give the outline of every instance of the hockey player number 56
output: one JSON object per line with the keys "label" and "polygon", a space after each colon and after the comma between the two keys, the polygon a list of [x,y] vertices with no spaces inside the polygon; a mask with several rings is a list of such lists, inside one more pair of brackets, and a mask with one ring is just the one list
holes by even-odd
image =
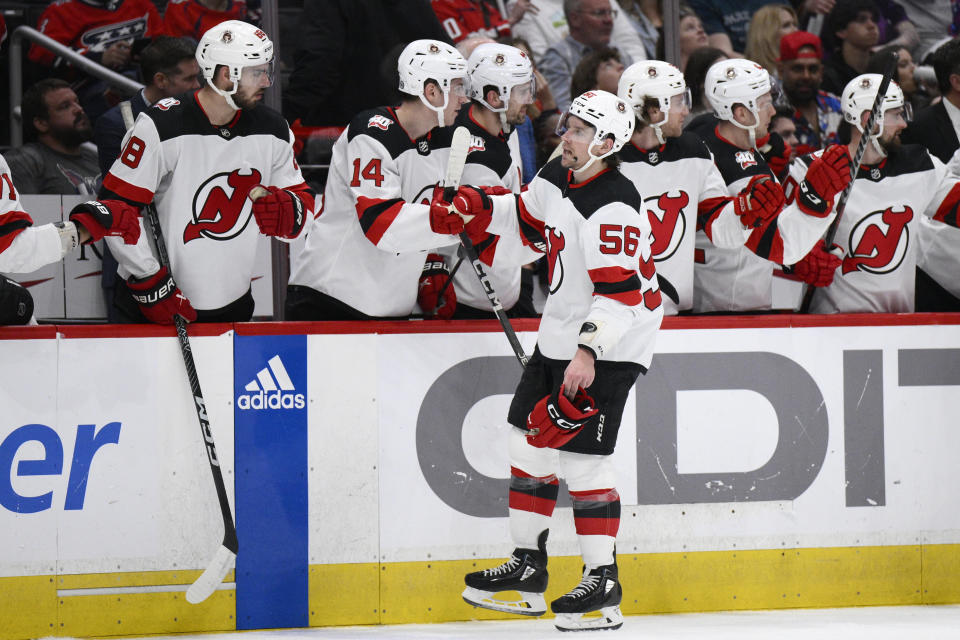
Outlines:
{"label": "hockey player number 56", "polygon": [[611,255],[618,254],[622,252],[631,257],[636,255],[639,245],[639,240],[641,236],[640,230],[637,227],[608,224],[600,224],[601,253]]}
{"label": "hockey player number 56", "polygon": [[354,171],[352,180],[350,184],[351,187],[358,187],[361,185],[360,178],[374,181],[375,186],[379,188],[384,180],[381,167],[381,158],[375,158],[369,161],[365,167],[361,170],[361,158],[356,158],[353,162]]}

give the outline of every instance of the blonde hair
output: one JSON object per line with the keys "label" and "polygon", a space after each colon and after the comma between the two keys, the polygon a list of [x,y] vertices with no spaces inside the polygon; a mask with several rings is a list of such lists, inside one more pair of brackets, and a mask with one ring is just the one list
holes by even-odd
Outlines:
{"label": "blonde hair", "polygon": [[760,8],[753,16],[749,24],[744,54],[746,58],[760,64],[773,75],[778,75],[777,63],[780,55],[780,44],[781,10],[789,13],[796,23],[797,15],[793,8],[783,4],[769,4]]}

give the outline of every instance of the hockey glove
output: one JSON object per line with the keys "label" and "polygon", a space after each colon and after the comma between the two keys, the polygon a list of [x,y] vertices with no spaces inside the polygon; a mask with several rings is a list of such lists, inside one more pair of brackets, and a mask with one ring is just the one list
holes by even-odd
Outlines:
{"label": "hockey glove", "polygon": [[305,209],[303,203],[297,195],[286,190],[274,186],[262,187],[269,193],[254,201],[252,208],[255,219],[262,234],[290,239],[297,237],[304,227],[306,219]]}
{"label": "hockey glove", "polygon": [[0,325],[27,325],[33,316],[34,304],[31,293],[23,285],[0,274]]}
{"label": "hockey glove", "polygon": [[782,177],[792,158],[793,148],[778,134],[774,132],[769,134],[757,142],[758,148],[771,170],[778,178]]}
{"label": "hockey glove", "polygon": [[559,448],[570,440],[599,413],[592,398],[581,387],[571,402],[564,394],[564,388],[562,384],[558,389],[538,402],[527,418],[527,440],[530,445],[540,448]]}
{"label": "hockey glove", "polygon": [[471,240],[476,243],[485,238],[486,230],[492,218],[493,203],[489,196],[511,194],[511,190],[504,187],[494,186],[477,187],[473,186],[461,186],[452,202],[455,209],[463,214],[473,216],[471,220],[466,224],[466,231]]}
{"label": "hockey glove", "polygon": [[768,175],[758,175],[753,177],[745,188],[734,197],[734,211],[746,228],[757,228],[780,213],[785,203],[782,187]]}
{"label": "hockey glove", "polygon": [[121,236],[126,244],[136,244],[139,239],[141,229],[139,217],[139,209],[125,202],[118,200],[107,200],[99,201],[91,200],[77,205],[70,211],[69,218],[73,223],[86,229],[90,236],[89,242],[97,242],[105,236]]}
{"label": "hockey glove", "polygon": [[[807,284],[816,287],[826,287],[832,283],[835,271],[842,263],[841,258],[825,249],[825,241],[821,239],[806,256],[792,267],[793,274]],[[837,250],[838,246],[834,244],[830,249]]]}
{"label": "hockey glove", "polygon": [[824,217],[831,212],[834,197],[845,189],[851,180],[851,159],[846,145],[835,144],[826,148],[819,158],[814,159],[809,166],[804,179],[799,184],[797,190],[797,202],[802,211],[816,217]]}
{"label": "hockey glove", "polygon": [[455,211],[451,210],[451,203],[445,201],[443,195],[444,189],[440,186],[435,186],[432,197],[429,213],[429,218],[431,230],[436,233],[446,235],[457,235],[464,231],[464,218]]}
{"label": "hockey glove", "polygon": [[197,320],[197,314],[190,303],[177,286],[167,267],[162,267],[154,275],[141,280],[133,277],[128,278],[128,286],[143,315],[150,321],[159,324],[173,324],[175,315],[179,315],[189,322]]}
{"label": "hockey glove", "polygon": [[429,254],[423,267],[419,282],[418,297],[418,303],[425,315],[446,320],[451,319],[456,307],[456,297],[453,285],[450,281],[450,273],[445,264],[442,256],[438,254]]}

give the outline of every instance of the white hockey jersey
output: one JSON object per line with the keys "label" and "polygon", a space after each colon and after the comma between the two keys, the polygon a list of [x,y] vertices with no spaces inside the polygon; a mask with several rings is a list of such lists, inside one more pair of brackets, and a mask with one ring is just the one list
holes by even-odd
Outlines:
{"label": "white hockey jersey", "polygon": [[[677,290],[679,305],[663,295],[664,315],[672,315],[692,309],[694,290],[694,252],[699,208],[703,210],[712,227],[714,241],[733,249],[742,246],[751,232],[744,229],[735,213],[726,186],[704,142],[695,134],[687,132],[676,138],[669,138],[664,145],[652,150],[641,149],[631,142],[624,146],[619,153],[622,161],[620,169],[644,195],[644,201],[652,231],[651,245],[658,277],[666,280]],[[722,226],[727,232],[719,231]]]}
{"label": "white hockey jersey", "polygon": [[[843,250],[843,263],[835,272],[831,286],[816,289],[811,302],[811,313],[878,312],[912,312],[915,307],[915,272],[921,250],[921,215],[957,228],[960,203],[960,175],[954,161],[945,165],[920,145],[904,145],[877,165],[860,167],[833,242]],[[802,156],[791,164],[784,191],[791,200],[796,196],[796,186],[811,161],[811,156]],[[954,284],[960,271],[960,244],[955,244],[951,254],[952,264],[947,270],[940,264],[940,270],[952,274]],[[957,235],[943,234],[957,240]]]}
{"label": "white hockey jersey", "polygon": [[[194,93],[162,100],[140,114],[123,141],[121,153],[102,182],[108,198],[111,192],[136,204],[155,203],[170,261],[171,271],[180,289],[197,310],[216,310],[242,297],[249,290],[259,233],[248,195],[251,188],[259,184],[284,188],[298,193],[310,216],[315,204],[294,157],[291,131],[280,114],[262,105],[238,111],[233,121],[221,127],[210,124]],[[120,276],[149,277],[160,267],[148,243],[148,233],[142,233],[138,245],[125,245],[121,238],[107,238],[110,251],[118,258]]]}
{"label": "white hockey jersey", "polygon": [[[828,228],[835,215],[832,211],[823,218],[805,214],[794,201],[787,204],[779,214],[758,228],[747,230],[747,237],[739,249],[725,248],[731,243],[720,239],[719,234],[728,233],[728,228],[714,227],[710,220],[702,214],[696,241],[696,261],[694,269],[694,312],[770,310],[772,303],[773,270],[780,265],[792,265],[804,257]],[[767,175],[777,180],[760,153],[752,149],[744,150],[721,137],[715,127],[704,139],[727,186],[727,195],[733,196],[743,190],[754,176]]]}
{"label": "white hockey jersey", "polygon": [[[511,236],[522,240],[527,254],[519,259],[527,262],[546,252],[550,288],[538,334],[538,347],[546,358],[570,360],[577,350],[581,328],[591,322],[597,329],[599,358],[610,361],[633,362],[649,368],[663,311],[649,240],[650,224],[646,215],[641,214],[642,200],[632,182],[616,170],[606,169],[585,182],[569,184],[571,174],[557,158],[548,162],[520,196],[493,196],[494,212],[488,232],[505,238]],[[494,259],[505,260],[515,256],[498,252]]]}
{"label": "white hockey jersey", "polygon": [[458,237],[433,233],[429,221],[429,205],[434,187],[445,175],[453,128],[435,128],[425,136],[412,140],[400,124],[393,108],[382,107],[362,112],[356,116],[334,144],[330,168],[324,192],[324,209],[311,226],[302,251],[295,259],[289,284],[308,287],[332,297],[368,316],[377,317],[404,317],[412,312],[416,304],[419,279],[428,250],[458,243]]}
{"label": "white hockey jersey", "polygon": [[23,209],[16,189],[13,183],[10,170],[4,158],[0,155],[0,273],[29,273],[43,266],[60,260],[64,255],[60,235],[54,226],[46,224],[34,228],[32,218]]}
{"label": "white hockey jersey", "polygon": [[[503,135],[495,136],[486,131],[471,115],[474,105],[462,109],[458,115],[456,126],[464,126],[471,132],[471,143],[460,184],[505,187],[516,193],[520,193],[522,186],[521,171],[517,156],[512,153],[511,144],[517,144],[517,136],[515,132],[508,137]],[[486,272],[491,284],[503,308],[509,311],[519,299],[521,280],[521,268],[513,263],[506,266],[490,267]],[[473,308],[493,311],[488,297],[468,262],[457,271],[453,279],[458,304],[465,304]],[[511,240],[492,236],[486,245],[477,247],[479,252],[510,250]],[[452,269],[459,258],[459,244],[443,250],[448,268]],[[514,248],[520,244],[514,241]]]}

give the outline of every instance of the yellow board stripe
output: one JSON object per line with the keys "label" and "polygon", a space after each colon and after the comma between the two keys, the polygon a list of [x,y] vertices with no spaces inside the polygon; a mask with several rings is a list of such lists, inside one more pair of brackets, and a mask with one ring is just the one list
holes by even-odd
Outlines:
{"label": "yellow board stripe", "polygon": [[[624,590],[623,613],[628,614],[754,609],[960,603],[960,544],[947,544],[643,554],[621,555],[617,558]],[[94,636],[139,635],[231,630],[236,629],[236,602],[233,590],[219,590],[200,606],[186,603],[181,592],[57,596],[57,590],[188,584],[200,573],[195,571],[152,572],[0,578],[0,640],[21,640],[45,636]],[[514,616],[471,607],[461,600],[464,574],[495,565],[499,560],[458,560],[450,561],[313,565],[309,572],[310,626],[386,624],[510,618]],[[580,557],[552,557],[549,564],[550,583],[546,596],[548,602],[577,584],[582,570]]]}

